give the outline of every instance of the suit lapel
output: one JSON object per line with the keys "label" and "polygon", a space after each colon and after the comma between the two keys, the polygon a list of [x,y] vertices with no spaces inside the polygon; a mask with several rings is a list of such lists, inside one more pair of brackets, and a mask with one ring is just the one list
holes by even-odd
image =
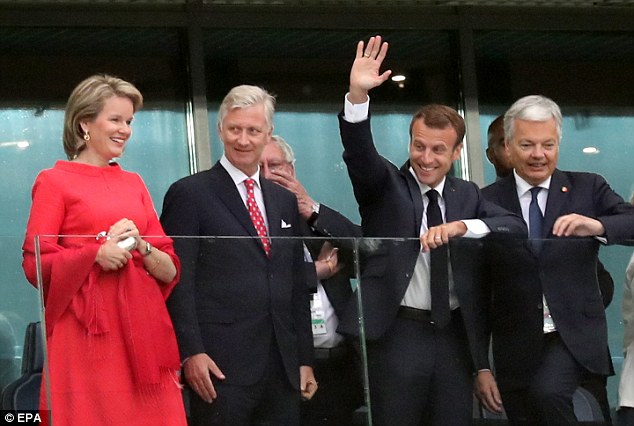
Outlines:
{"label": "suit lapel", "polygon": [[401,167],[400,171],[407,183],[411,198],[413,200],[415,219],[415,228],[417,233],[419,232],[422,221],[423,209],[424,211],[422,196],[420,187],[416,181],[416,179],[409,170],[409,160]]}
{"label": "suit lapel", "polygon": [[257,236],[257,232],[249,216],[249,214],[234,182],[228,173],[219,162],[212,169],[213,173],[212,176],[212,184],[216,193],[220,199],[237,220],[244,228],[248,235],[253,236]]}
{"label": "suit lapel", "polygon": [[[268,232],[270,236],[279,236],[281,227],[282,215],[281,217],[280,204],[276,199],[276,195],[273,186],[277,184],[268,181],[261,176],[260,179],[268,223]],[[274,243],[272,240],[272,247]]]}
{"label": "suit lapel", "polygon": [[455,186],[455,182],[451,176],[447,176],[446,179],[442,195],[445,203],[445,222],[447,223],[458,220],[462,218],[461,210],[459,207],[460,201]]}

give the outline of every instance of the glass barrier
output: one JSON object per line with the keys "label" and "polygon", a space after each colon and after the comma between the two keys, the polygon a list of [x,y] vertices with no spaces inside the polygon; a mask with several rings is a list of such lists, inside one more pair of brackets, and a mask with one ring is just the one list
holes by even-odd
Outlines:
{"label": "glass barrier", "polygon": [[[5,235],[0,237],[0,305],[0,390],[4,389],[19,380],[21,375],[21,367],[24,362],[24,336],[28,323],[40,321],[40,305],[35,288],[29,285],[24,277],[21,265],[22,260],[21,251],[24,236],[13,236]],[[3,404],[3,409],[7,409]]]}
{"label": "glass barrier", "polygon": [[[94,263],[96,251],[104,241],[93,236],[38,236],[33,255],[44,305],[42,316],[47,331],[46,387],[54,420],[68,415],[68,407],[82,407],[82,415],[156,416],[162,422],[167,415],[180,416],[181,395],[174,382],[180,360],[199,360],[204,351],[222,373],[212,370],[212,384],[220,396],[235,384],[254,386],[253,377],[271,379],[271,371],[298,387],[301,380],[297,365],[313,363],[318,388],[312,400],[302,402],[302,416],[347,417],[351,425],[373,425],[388,404],[442,390],[426,387],[426,367],[436,375],[445,371],[468,380],[468,411],[474,425],[505,418],[486,411],[471,394],[473,372],[491,367],[501,388],[527,377],[542,340],[543,285],[554,322],[563,342],[580,362],[601,369],[613,364],[616,374],[607,379],[608,410],[616,408],[619,374],[623,363],[622,282],[633,249],[627,246],[604,246],[592,238],[541,240],[515,238],[451,239],[448,245],[449,318],[444,326],[429,305],[432,289],[415,288],[414,282],[427,280],[419,269],[430,260],[421,254],[418,238],[362,238],[270,237],[271,254],[268,258],[258,237],[171,237],[180,262],[178,282],[158,282],[153,276],[170,281],[169,241],[159,237],[143,237],[154,249],[146,256],[148,245],[140,244],[125,265],[101,261],[109,271]],[[185,376],[182,397],[187,415],[214,407],[198,397]],[[606,310],[608,334],[603,312],[611,286],[596,287],[602,273],[596,261],[596,252],[614,282],[612,301]],[[97,393],[98,406],[76,397],[74,388]],[[267,406],[284,400],[284,392],[267,395]],[[587,356],[609,346],[612,357]],[[457,391],[451,391],[454,411],[466,406],[458,402]],[[580,419],[596,413],[574,406]],[[145,374],[148,365],[157,367],[158,375]],[[420,344],[432,335],[433,344]],[[160,382],[158,389],[145,386]],[[599,342],[602,349],[587,346]]]}

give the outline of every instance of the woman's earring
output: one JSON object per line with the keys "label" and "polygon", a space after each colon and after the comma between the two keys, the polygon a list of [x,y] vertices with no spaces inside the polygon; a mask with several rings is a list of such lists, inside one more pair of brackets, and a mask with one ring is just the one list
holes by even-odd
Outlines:
{"label": "woman's earring", "polygon": [[90,136],[88,131],[86,129],[84,132],[83,139],[84,139],[86,143],[90,141]]}

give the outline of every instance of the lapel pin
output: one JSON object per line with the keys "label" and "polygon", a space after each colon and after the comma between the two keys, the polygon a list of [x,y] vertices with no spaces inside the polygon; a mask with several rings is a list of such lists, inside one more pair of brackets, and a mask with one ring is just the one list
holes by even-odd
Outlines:
{"label": "lapel pin", "polygon": [[561,191],[561,192],[565,193],[568,192],[568,188],[566,186],[562,186]]}

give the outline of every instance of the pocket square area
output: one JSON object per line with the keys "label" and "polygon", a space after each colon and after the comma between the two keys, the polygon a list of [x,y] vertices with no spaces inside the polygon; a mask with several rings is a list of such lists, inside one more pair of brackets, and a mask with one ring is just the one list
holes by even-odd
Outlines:
{"label": "pocket square area", "polygon": [[290,228],[293,226],[289,223],[286,223],[282,218],[281,223],[281,228],[283,229]]}

